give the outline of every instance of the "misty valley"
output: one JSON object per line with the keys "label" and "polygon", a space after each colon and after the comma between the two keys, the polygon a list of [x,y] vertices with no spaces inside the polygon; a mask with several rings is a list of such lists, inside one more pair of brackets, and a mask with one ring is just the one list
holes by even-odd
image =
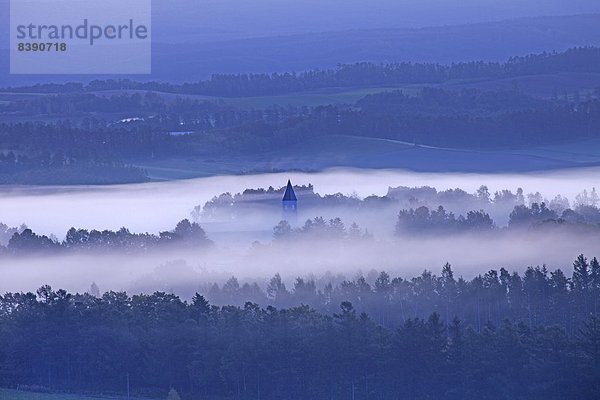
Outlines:
{"label": "misty valley", "polygon": [[[449,175],[443,180],[431,180],[442,187],[461,180],[475,189],[469,192],[459,188],[437,189],[431,186],[386,186],[385,181],[424,182],[428,175],[336,170],[319,174],[298,174],[297,179],[311,179],[318,184],[319,191],[311,184],[250,188],[220,193],[209,190],[240,187],[245,181],[282,183],[283,174],[261,175],[232,180],[228,178],[205,178],[177,183],[146,184],[146,188],[139,186],[78,189],[18,189],[0,201],[4,210],[17,206],[27,210],[26,203],[37,209],[41,198],[49,206],[40,213],[54,215],[41,224],[25,212],[0,225],[0,264],[9,272],[0,285],[2,290],[18,288],[27,290],[47,283],[76,291],[86,291],[93,282],[101,287],[150,292],[157,290],[171,292],[186,298],[214,283],[223,284],[232,276],[263,288],[273,274],[282,274],[289,284],[298,277],[310,280],[333,276],[338,280],[377,270],[403,275],[436,269],[448,262],[465,278],[476,276],[482,268],[505,267],[521,271],[528,267],[564,268],[580,253],[594,254],[600,234],[600,199],[594,187],[577,192],[578,182],[569,175],[530,176],[530,185],[535,188],[549,180],[555,184],[555,193],[528,192],[520,188],[512,190],[499,186],[511,181],[510,176],[491,176],[487,177],[498,189],[476,184],[487,176]],[[289,192],[294,196],[293,211],[285,209]],[[153,217],[167,207],[172,219]],[[153,202],[143,203],[142,198],[147,198],[146,189],[155,194]],[[346,193],[326,191],[332,182],[334,187],[343,187]],[[74,202],[82,206],[81,212],[69,212]],[[594,171],[574,171],[579,178]],[[65,213],[71,213],[70,226],[65,225]],[[174,196],[179,197],[180,203],[166,202]],[[575,194],[570,198],[557,190]],[[113,203],[103,204],[108,195]]]}
{"label": "misty valley", "polygon": [[[186,0],[76,1],[0,0],[0,400],[600,400],[600,3],[594,1],[482,0],[425,0],[417,2],[382,0],[228,0],[201,2]],[[33,26],[87,26],[105,32],[82,44],[75,35],[42,52],[14,27]],[[143,25],[145,37],[111,37],[119,20]]]}
{"label": "misty valley", "polygon": [[[507,370],[546,389],[534,389],[540,396],[559,389],[588,396],[593,372],[574,375],[579,366],[588,368],[599,326],[597,319],[588,319],[600,307],[600,264],[596,258],[600,236],[600,199],[594,187],[577,192],[575,188],[597,170],[573,172],[581,181],[560,174],[532,175],[523,180],[535,188],[553,182],[552,194],[502,188],[512,176],[434,175],[340,170],[296,176],[319,184],[288,185],[211,194],[207,191],[239,186],[246,182],[283,182],[281,174],[236,178],[205,178],[179,183],[146,184],[152,193],[183,194],[182,204],[165,202],[160,196],[137,211],[149,232],[102,228],[110,219],[110,210],[126,209],[147,194],[140,186],[76,189],[16,188],[0,202],[8,210],[10,202],[36,204],[43,198],[59,222],[73,200],[85,206],[78,222],[92,221],[96,228],[79,226],[60,232],[55,224],[39,225],[40,232],[25,225],[0,225],[0,267],[4,272],[0,296],[3,349],[2,357],[14,367],[2,379],[37,383],[25,390],[53,387],[87,388],[102,392],[120,386],[124,374],[152,397],[162,384],[216,397],[239,391],[239,396],[304,397],[306,393],[332,392],[343,397],[349,394],[390,396],[417,392],[426,397],[454,390],[468,398],[477,398],[492,384],[485,375]],[[172,207],[183,219],[162,232],[153,216],[162,207]],[[428,179],[443,187],[459,181],[475,190],[426,186],[387,186],[385,180],[427,183]],[[121,193],[118,201],[103,207],[103,191],[114,199],[114,189]],[[550,370],[542,375],[525,357],[532,357]],[[503,390],[518,394],[521,382],[503,383]],[[107,364],[95,360],[97,352],[118,362]],[[439,382],[433,386],[424,385],[425,371]],[[135,218],[118,215],[117,220],[140,224]],[[326,193],[326,189],[343,186],[347,192]],[[477,184],[487,178],[498,190]],[[189,365],[189,373],[179,374],[179,365]],[[573,388],[571,379],[578,379],[585,385]],[[41,330],[58,334],[41,339]],[[557,190],[575,194],[571,199]],[[517,358],[505,356],[509,348]],[[359,195],[374,190],[382,194]],[[195,206],[197,198],[209,199]]]}

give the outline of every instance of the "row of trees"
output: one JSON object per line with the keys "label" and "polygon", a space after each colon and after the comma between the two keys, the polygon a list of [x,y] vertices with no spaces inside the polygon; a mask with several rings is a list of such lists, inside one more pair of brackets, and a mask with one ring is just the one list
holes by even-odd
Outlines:
{"label": "row of trees", "polygon": [[[50,176],[53,169],[76,171],[88,166],[97,166],[99,170],[121,167],[117,172],[124,174],[129,181],[146,179],[144,172],[126,166],[136,161],[164,157],[193,155],[210,157],[246,153],[250,151],[262,151],[289,146],[317,136],[346,135],[393,139],[412,143],[448,147],[471,148],[494,148],[541,145],[568,140],[598,137],[600,122],[600,101],[592,101],[575,105],[567,105],[548,108],[507,112],[491,116],[405,114],[387,111],[384,102],[381,107],[353,108],[336,106],[316,107],[305,114],[296,110],[284,110],[271,116],[267,114],[235,111],[216,113],[227,120],[219,123],[212,111],[197,118],[193,116],[184,119],[178,114],[127,123],[109,125],[101,122],[83,121],[77,126],[69,122],[0,124],[0,144],[9,153],[1,160],[0,171],[9,176],[15,172],[43,171],[50,166]],[[168,133],[182,129],[203,134],[173,136]]]}
{"label": "row of trees", "polygon": [[80,126],[108,125],[122,125],[126,123],[130,125],[158,126],[165,130],[179,129],[183,124],[185,129],[198,130],[235,126],[245,122],[263,120],[270,122],[278,122],[285,118],[307,112],[308,108],[272,106],[261,109],[241,109],[230,105],[222,101],[210,101],[187,97],[179,97],[173,98],[152,92],[126,93],[110,95],[87,93],[74,94],[68,93],[32,97],[0,104],[0,116],[3,112],[8,115],[57,117],[77,120],[84,116],[96,118],[96,122],[92,123],[83,121]]}
{"label": "row of trees", "polygon": [[[406,233],[413,234],[447,234],[463,232],[488,232],[498,228],[489,214],[482,210],[467,212],[465,216],[461,215],[457,217],[440,205],[437,209],[430,209],[426,206],[421,206],[415,209],[404,209],[399,212],[396,227],[396,232],[401,235]],[[508,228],[537,228],[555,224],[562,226],[596,228],[600,228],[600,209],[594,206],[579,206],[574,210],[568,208],[561,212],[547,206],[543,201],[541,204],[533,203],[529,206],[523,204],[515,206],[509,217]]]}
{"label": "row of trees", "polygon": [[564,105],[541,109],[524,109],[516,111],[508,111],[492,116],[471,116],[464,112],[451,115],[436,114],[430,115],[389,112],[383,102],[377,107],[353,109],[332,106],[317,108],[310,117],[303,118],[292,127],[275,133],[276,139],[282,134],[304,137],[309,136],[340,134],[394,139],[419,144],[424,144],[444,147],[475,148],[495,148],[540,145],[574,139],[573,133],[578,138],[597,137],[600,124],[600,101],[592,100],[576,105]]}
{"label": "row of trees", "polygon": [[14,255],[28,255],[38,253],[44,253],[66,251],[103,251],[107,250],[121,252],[129,252],[150,251],[154,249],[175,246],[204,248],[212,246],[212,242],[198,223],[184,219],[178,223],[173,230],[162,232],[157,235],[146,233],[131,233],[127,228],[122,228],[117,231],[107,230],[102,231],[71,228],[67,233],[65,238],[62,242],[55,238],[37,234],[27,227],[18,230],[7,228],[6,232],[12,232],[12,236],[5,247],[0,247],[2,253]]}
{"label": "row of trees", "polygon": [[[370,96],[352,106],[343,105],[314,107],[271,107],[259,110],[242,109],[222,103],[184,99],[168,100],[156,94],[137,94],[106,97],[89,94],[75,94],[35,97],[4,106],[10,112],[55,113],[70,120],[41,123],[27,122],[0,124],[0,144],[5,151],[0,160],[0,181],[7,183],[34,183],[37,175],[48,178],[51,183],[65,176],[77,183],[84,183],[85,174],[107,176],[105,184],[114,181],[132,182],[146,180],[145,172],[127,165],[137,161],[168,157],[202,156],[211,157],[277,149],[295,144],[316,136],[347,135],[394,139],[414,143],[449,147],[490,148],[539,145],[577,138],[597,137],[600,124],[600,100],[591,100],[575,104],[536,100],[516,93],[467,91],[461,92],[426,89],[420,96],[410,97],[398,92]],[[196,133],[189,135],[171,135],[181,131]],[[12,175],[18,182],[9,182]]]}
{"label": "row of trees", "polygon": [[[505,189],[490,193],[488,186],[482,185],[473,194],[459,188],[442,190],[427,186],[419,187],[390,187],[384,196],[371,195],[362,199],[355,195],[347,195],[340,193],[322,195],[315,192],[312,184],[306,185],[295,185],[294,189],[303,209],[309,212],[331,208],[336,209],[344,208],[359,211],[385,210],[402,208],[407,212],[414,212],[421,207],[427,207],[423,211],[431,212],[440,206],[444,207],[444,212],[451,210],[455,214],[467,214],[473,210],[483,210],[486,214],[506,215],[508,220],[509,214],[515,212],[514,220],[520,220],[527,215],[537,215],[541,218],[531,218],[529,222],[538,222],[547,219],[564,219],[571,222],[574,216],[581,222],[592,224],[600,224],[600,198],[594,188],[580,192],[572,202],[564,196],[558,195],[550,199],[545,198],[540,192],[526,193],[519,187],[515,192]],[[274,210],[281,208],[279,203],[286,186],[277,188],[270,188],[247,189],[240,193],[233,194],[226,192],[214,197],[203,205],[196,205],[191,214],[196,221],[240,218],[260,208]],[[544,212],[537,212],[541,206]]]}
{"label": "row of trees", "polygon": [[470,211],[464,216],[460,214],[458,218],[451,212],[447,212],[442,205],[431,211],[426,206],[422,206],[416,209],[403,210],[399,213],[395,231],[399,234],[411,233],[412,234],[425,233],[450,234],[459,232],[490,231],[495,228],[494,222],[490,216],[482,210],[478,211]]}
{"label": "row of trees", "polygon": [[[437,312],[423,318],[409,316],[395,327],[378,323],[348,301],[330,305],[332,313],[320,313],[306,305],[284,309],[262,308],[250,301],[241,306],[213,306],[199,293],[188,303],[174,295],[160,292],[130,296],[121,292],[108,292],[99,297],[88,294],[74,294],[44,286],[35,293],[8,293],[0,297],[0,386],[33,385],[51,390],[124,393],[128,383],[134,395],[161,396],[172,387],[185,398],[288,399],[374,398],[383,399],[591,399],[597,397],[600,371],[600,319],[586,315],[570,330],[555,326],[544,326],[541,320],[525,323],[507,319],[497,322],[484,318],[477,325],[452,317],[445,319]],[[554,305],[572,310],[581,304],[570,304],[583,290],[579,276],[564,297],[553,297]],[[498,288],[486,286],[483,291],[493,297]],[[382,295],[387,286],[380,283],[376,290]],[[519,302],[511,293],[508,305]]]}
{"label": "row of trees", "polygon": [[457,91],[449,91],[438,88],[424,87],[418,96],[406,93],[401,90],[383,92],[366,96],[356,103],[365,111],[383,113],[437,115],[467,115],[476,116],[497,115],[504,112],[511,112],[530,109],[541,109],[550,107],[552,102],[528,96],[515,91],[504,91],[486,92],[474,89],[464,89]]}
{"label": "row of trees", "polygon": [[[32,116],[36,115],[71,117],[83,115],[104,115],[109,119],[123,115],[137,115],[136,120],[153,121],[152,116],[159,115],[163,128],[176,126],[170,125],[171,119],[176,119],[188,128],[200,129],[217,128],[238,125],[243,122],[263,120],[271,123],[280,122],[295,116],[306,115],[310,112],[310,107],[280,106],[274,105],[260,109],[241,109],[230,105],[223,101],[210,101],[187,97],[178,97],[174,99],[152,92],[143,93],[124,93],[108,96],[90,93],[37,96],[0,104],[0,114]],[[366,110],[390,113],[451,115],[456,114],[490,115],[501,112],[550,107],[557,102],[537,99],[512,91],[484,92],[474,89],[454,91],[425,87],[418,96],[408,95],[401,91],[384,92],[366,97],[358,101],[357,105]]]}
{"label": "row of trees", "polygon": [[[179,222],[173,230],[161,232],[157,235],[146,233],[131,233],[127,228],[122,228],[117,231],[105,230],[69,229],[63,242],[55,238],[37,234],[25,226],[15,229],[0,223],[0,243],[7,243],[0,248],[0,253],[22,255],[34,252],[50,252],[66,250],[88,250],[147,251],[158,247],[177,244],[186,246],[207,247],[212,243],[198,222],[191,222],[186,219]],[[472,232],[489,232],[497,230],[497,226],[489,215],[482,210],[469,212],[457,217],[442,206],[432,210],[425,206],[414,209],[404,209],[398,215],[395,228],[398,235],[431,234],[450,234]],[[546,207],[545,203],[533,203],[530,207],[523,205],[515,206],[510,215],[508,228],[538,228],[553,224],[578,228],[597,229],[600,225],[600,210],[593,206],[578,207],[577,212],[567,208],[559,218],[557,212]],[[328,220],[321,217],[305,220],[303,225],[295,228],[286,220],[280,221],[273,229],[273,240],[281,244],[294,240],[361,240],[373,238],[368,230],[360,227],[354,222],[347,227],[339,216]]]}
{"label": "row of trees", "polygon": [[448,324],[455,316],[480,332],[489,320],[497,326],[505,319],[523,323],[532,328],[538,325],[559,325],[572,334],[589,315],[600,315],[600,264],[596,258],[589,260],[581,254],[574,262],[570,276],[560,268],[550,272],[545,266],[525,268],[524,273],[510,272],[506,269],[492,270],[468,280],[462,277],[457,277],[449,264],[445,265],[439,275],[427,270],[420,275],[412,278],[393,277],[384,271],[371,271],[366,276],[360,275],[351,280],[329,274],[316,278],[297,278],[289,289],[279,273],[272,277],[264,290],[257,285],[248,282],[241,284],[234,276],[221,286],[215,283],[206,287],[204,292],[208,300],[219,305],[233,304],[242,305],[247,301],[284,308],[307,304],[321,312],[331,315],[340,302],[349,301],[361,312],[365,312],[380,324],[389,327],[397,327],[412,318],[424,318],[437,311]]}
{"label": "row of trees", "polygon": [[76,83],[58,84],[38,84],[31,87],[2,89],[6,91],[32,91],[36,93],[75,93],[108,90],[149,90],[174,93],[197,94],[216,96],[254,96],[280,94],[332,87],[343,87],[397,85],[411,83],[437,83],[454,79],[503,78],[516,76],[562,72],[599,72],[598,67],[600,63],[600,48],[592,47],[581,47],[567,50],[562,53],[548,53],[534,54],[524,57],[513,57],[504,63],[490,62],[463,62],[446,65],[426,63],[407,63],[377,64],[365,62],[338,66],[334,69],[308,71],[300,73],[248,74],[228,75],[215,75],[209,80],[193,83],[175,84],[155,82],[137,82],[129,80],[95,80],[86,85]]}
{"label": "row of trees", "polygon": [[394,107],[389,104],[387,97],[374,97],[362,106],[330,105],[317,107],[307,110],[281,114],[279,119],[243,121],[238,125],[221,130],[207,129],[201,137],[205,146],[226,146],[228,151],[240,152],[252,150],[276,149],[304,141],[313,137],[332,135],[345,135],[391,139],[412,143],[454,148],[487,149],[523,147],[563,142],[568,140],[598,137],[600,122],[600,100],[589,100],[574,104],[560,104],[548,103],[544,106],[515,108],[485,113],[475,113],[469,108],[453,107],[451,103],[443,110],[434,105],[407,106],[402,104]]}
{"label": "row of trees", "polygon": [[303,226],[297,228],[293,228],[288,221],[284,220],[279,222],[273,229],[273,237],[276,241],[297,240],[297,239],[320,240],[326,239],[331,240],[347,239],[352,240],[367,239],[372,237],[367,230],[362,230],[354,221],[347,229],[340,217],[333,218],[327,221],[322,217],[315,218],[306,220]]}

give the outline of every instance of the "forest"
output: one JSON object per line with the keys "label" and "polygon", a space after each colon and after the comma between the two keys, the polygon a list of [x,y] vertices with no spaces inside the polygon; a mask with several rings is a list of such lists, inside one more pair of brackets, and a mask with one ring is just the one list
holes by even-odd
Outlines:
{"label": "forest", "polygon": [[18,227],[9,227],[5,224],[0,224],[0,241],[7,244],[0,244],[0,255],[8,256],[31,255],[44,255],[60,253],[67,251],[74,252],[104,252],[108,251],[124,253],[150,252],[171,247],[204,249],[212,246],[212,242],[198,223],[184,219],[178,223],[174,229],[157,234],[141,233],[133,233],[124,227],[116,231],[91,229],[93,230],[70,228],[63,241],[51,235],[38,235],[25,225]]}
{"label": "forest", "polygon": [[[482,209],[469,211],[464,215],[457,216],[440,205],[430,210],[427,206],[399,210],[395,224],[395,232],[398,237],[438,236],[475,233],[510,237],[525,232],[532,234],[561,230],[566,234],[585,234],[600,238],[600,210],[594,205],[576,206],[576,211],[569,208],[559,213],[542,203],[516,205],[508,217],[508,226],[499,225]],[[191,248],[199,250],[210,248],[213,243],[199,223],[184,219],[178,223],[174,229],[157,234],[145,233],[133,233],[125,227],[115,231],[107,230],[69,228],[62,241],[53,235],[39,235],[24,224],[14,228],[0,222],[0,257],[23,256],[89,252],[138,253],[149,253],[175,247]],[[281,220],[272,230],[272,239],[266,246],[298,242],[326,240],[334,242],[341,241],[387,240],[387,237],[377,237],[354,221],[346,222],[339,217],[328,219],[320,216],[308,219],[298,226],[293,226],[286,220]],[[228,217],[224,214],[216,214],[213,208],[211,216]],[[203,214],[197,214],[202,219]]]}
{"label": "forest", "polygon": [[[222,0],[151,0],[90,2],[84,9],[37,6],[28,0],[21,11],[17,0],[0,0],[0,16],[10,16],[11,24],[0,23],[0,36],[12,40],[0,52],[0,400],[600,400],[600,142],[600,0],[525,0]],[[12,43],[22,35],[41,40],[50,23],[65,34],[60,43]]]}
{"label": "forest", "polygon": [[[125,226],[117,230],[72,227],[60,238],[37,233],[24,224],[18,227],[0,223],[0,256],[9,257],[36,254],[67,254],[111,251],[118,254],[138,254],[155,252],[175,247],[201,250],[209,248],[214,244],[201,225],[236,221],[240,225],[253,218],[265,218],[255,229],[271,233],[270,237],[260,242],[266,247],[324,240],[352,243],[358,241],[394,242],[408,237],[419,238],[485,234],[489,238],[516,238],[522,235],[542,236],[557,233],[600,238],[600,197],[595,188],[584,190],[570,200],[560,194],[548,199],[538,192],[526,194],[520,187],[515,191],[504,189],[491,193],[485,184],[472,193],[459,189],[438,190],[432,187],[389,187],[386,195],[372,195],[364,198],[340,193],[322,195],[314,191],[314,185],[310,184],[293,186],[302,208],[299,221],[280,220],[280,201],[285,187],[248,189],[236,194],[225,193],[215,196],[204,204],[194,207],[189,217],[178,222],[174,229],[156,233],[132,232]],[[250,235],[246,238],[249,243],[256,239]],[[378,228],[374,234],[372,228]]]}
{"label": "forest", "polygon": [[[490,149],[544,145],[578,139],[597,138],[600,124],[600,103],[597,99],[574,104],[550,104],[543,108],[527,108],[516,111],[500,111],[495,115],[469,115],[456,109],[450,114],[440,112],[428,115],[399,104],[397,111],[390,105],[389,98],[372,97],[356,107],[320,106],[313,109],[276,108],[259,112],[233,111],[228,107],[217,112],[198,110],[187,123],[185,117],[179,114],[139,121],[109,125],[100,120],[88,119],[77,124],[69,122],[0,124],[0,142],[9,152],[2,158],[3,170],[25,168],[30,164],[47,165],[51,167],[88,163],[103,164],[180,155],[213,155],[222,152],[233,154],[291,146],[312,137],[331,135],[344,135],[391,139],[419,145],[446,146],[463,148]],[[169,130],[182,128],[198,134],[178,136],[170,135]],[[448,97],[463,96],[459,94],[444,93]],[[432,97],[430,101],[437,104],[439,100]],[[381,107],[375,105],[383,99]],[[498,109],[493,103],[490,108]]]}
{"label": "forest", "polygon": [[[210,81],[174,86],[166,84],[123,81],[91,82],[87,85],[71,84],[8,89],[4,96],[14,92],[16,97],[0,103],[0,184],[102,184],[143,182],[150,179],[146,169],[138,166],[157,161],[235,159],[245,160],[252,154],[262,154],[268,161],[274,157],[270,152],[289,150],[315,139],[339,136],[397,141],[408,146],[479,150],[523,149],[598,138],[600,122],[600,89],[591,87],[580,93],[557,93],[549,98],[536,97],[515,86],[511,89],[441,88],[434,84],[448,80],[495,76],[504,77],[522,74],[541,74],[555,72],[595,72],[600,48],[575,48],[562,53],[544,54],[513,58],[504,64],[459,63],[446,66],[413,64],[375,65],[367,63],[341,67],[332,71],[309,71],[299,74],[216,76]],[[271,105],[229,103],[227,96],[261,96],[323,88],[338,89],[351,86],[355,88],[381,87],[380,91],[359,97],[357,101],[304,105],[289,105],[284,98]],[[423,83],[419,89],[396,89],[388,87],[405,83]],[[27,95],[19,92],[28,90],[44,95]],[[252,161],[247,161],[244,170],[255,168]],[[199,93],[222,97],[193,97]]]}
{"label": "forest", "polygon": [[[287,290],[278,273],[267,286],[264,307],[250,300],[251,285],[239,286],[234,277],[220,290],[222,306],[213,305],[199,292],[189,301],[165,292],[133,295],[111,291],[101,294],[94,284],[88,293],[78,294],[43,286],[35,293],[7,293],[0,297],[0,385],[33,390],[125,394],[127,378],[134,396],[164,397],[173,388],[184,398],[289,399],[373,398],[386,399],[592,399],[597,397],[600,374],[600,264],[581,255],[574,263],[571,278],[559,269],[550,273],[544,268],[528,268],[524,274],[493,270],[469,280],[455,277],[450,265],[446,265],[439,277],[426,270],[421,276],[405,279],[381,272],[371,284],[363,277],[318,289],[315,283],[298,278],[292,289]],[[242,306],[226,305],[245,299]]]}
{"label": "forest", "polygon": [[[566,227],[597,229],[600,225],[600,197],[595,188],[583,190],[571,200],[559,194],[549,200],[538,192],[526,194],[520,187],[514,192],[508,189],[499,190],[491,193],[487,186],[482,185],[473,194],[458,188],[439,191],[432,187],[390,187],[384,196],[373,195],[363,198],[339,193],[322,195],[315,193],[313,185],[293,186],[306,214],[347,210],[356,216],[363,214],[395,212],[397,216],[396,229],[398,234],[444,234],[477,231],[541,229],[554,225]],[[240,193],[232,194],[227,192],[214,197],[203,205],[196,206],[190,215],[198,222],[241,218],[257,210],[275,210],[285,188],[270,188],[247,189]],[[318,218],[308,221],[296,232],[316,231],[320,227],[326,232],[326,220]],[[295,232],[283,223],[275,227],[276,237],[285,237]],[[327,235],[339,238],[340,229],[329,229]],[[502,218],[502,222],[494,220],[491,214]],[[340,222],[333,219],[329,222],[337,226]]]}

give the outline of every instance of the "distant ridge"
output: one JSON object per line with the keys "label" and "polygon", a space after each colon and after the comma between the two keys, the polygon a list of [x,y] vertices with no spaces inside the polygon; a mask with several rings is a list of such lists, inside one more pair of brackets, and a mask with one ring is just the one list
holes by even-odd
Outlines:
{"label": "distant ridge", "polygon": [[[249,73],[299,71],[318,68],[330,68],[342,63],[351,63],[361,61],[384,62],[410,61],[447,63],[473,60],[502,61],[514,55],[566,50],[571,47],[582,46],[600,46],[600,14],[585,14],[572,16],[523,18],[495,22],[411,29],[375,29],[316,33],[193,44],[167,44],[155,43],[153,47],[153,75],[130,77],[137,80],[157,80],[179,82],[205,79],[214,73]],[[0,59],[0,86],[16,85],[39,82],[90,81],[98,76],[9,76],[7,52],[2,52]]]}
{"label": "distant ridge", "polygon": [[157,61],[154,70],[157,76],[167,76],[172,68],[180,71],[179,77],[188,76],[194,79],[200,79],[214,73],[268,72],[283,71],[300,71],[308,69],[333,67],[340,63],[349,63],[361,61],[386,62],[406,61],[447,63],[473,60],[502,61],[516,54],[540,53],[546,51],[562,51],[571,47],[591,45],[600,45],[600,13],[561,17],[545,17],[527,18],[469,25],[446,26],[412,29],[383,29],[328,32],[230,41],[198,45],[193,53],[189,53],[189,45],[156,45],[154,50]]}
{"label": "distant ridge", "polygon": [[[565,73],[578,74],[592,74],[577,78],[579,88],[586,80],[589,84],[588,89],[597,87],[595,74],[600,74],[600,47],[588,46],[571,48],[563,52],[547,52],[536,54],[514,55],[504,62],[487,62],[476,60],[463,63],[440,64],[426,63],[385,63],[364,62],[352,64],[341,64],[335,68],[310,70],[298,73],[230,74],[215,75],[210,79],[180,84],[167,82],[124,79],[95,80],[86,85],[78,82],[62,83],[49,83],[1,88],[0,92],[17,93],[62,93],[107,92],[119,90],[155,91],[164,93],[207,96],[244,97],[287,94],[326,89],[335,89],[363,87],[376,87],[425,84],[480,84],[485,81],[499,81],[511,79],[510,85],[516,84],[514,79],[535,76],[541,79],[544,75]],[[550,90],[567,89],[555,81]]]}

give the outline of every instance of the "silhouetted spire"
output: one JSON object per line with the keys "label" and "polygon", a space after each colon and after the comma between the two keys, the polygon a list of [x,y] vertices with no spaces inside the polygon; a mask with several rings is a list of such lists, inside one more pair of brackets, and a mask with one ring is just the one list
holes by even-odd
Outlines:
{"label": "silhouetted spire", "polygon": [[290,180],[289,179],[287,185],[282,201],[297,201],[297,198],[294,190]]}

